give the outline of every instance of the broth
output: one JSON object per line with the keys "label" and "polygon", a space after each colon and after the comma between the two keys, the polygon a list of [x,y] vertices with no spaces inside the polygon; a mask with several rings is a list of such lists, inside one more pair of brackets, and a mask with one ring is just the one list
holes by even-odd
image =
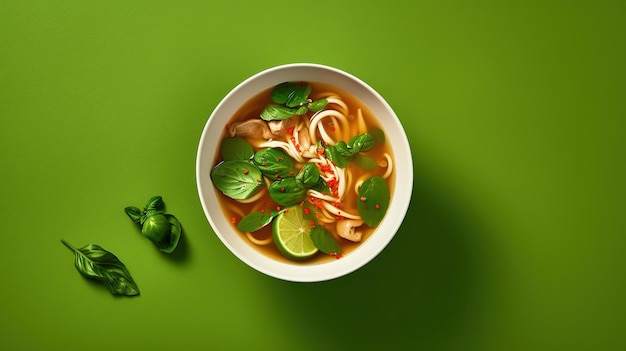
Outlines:
{"label": "broth", "polygon": [[[233,230],[239,234],[248,243],[265,255],[282,262],[299,263],[282,255],[273,242],[266,245],[259,245],[252,242],[250,238],[260,242],[271,240],[272,234],[272,224],[251,233],[241,233],[237,228],[237,223],[246,215],[254,211],[268,211],[275,210],[280,207],[270,196],[268,191],[261,198],[251,203],[242,203],[223,195],[219,197],[220,205],[228,221],[232,223]],[[384,131],[383,127],[367,107],[350,94],[332,86],[315,82],[306,82],[313,87],[309,98],[316,100],[329,94],[338,95],[348,108],[350,124],[349,130],[334,128],[333,124],[338,122],[325,117],[321,122],[330,136],[346,141],[348,139],[340,138],[338,134],[353,136],[357,134],[357,112],[360,108],[368,132],[375,130]],[[351,188],[346,189],[340,204],[340,210],[350,213],[358,214],[357,206],[358,195],[354,189],[354,182],[362,177],[371,176],[383,176],[387,171],[387,167],[394,162],[390,143],[387,141],[383,143],[376,142],[370,151],[362,153],[377,161],[377,166],[372,171],[366,171],[352,161],[348,167],[351,173]],[[267,105],[272,104],[271,95],[273,86],[253,97],[240,108],[233,116],[227,125],[221,139],[229,137],[229,129],[233,124],[255,118],[259,118],[260,113]],[[357,229],[363,233],[360,242],[355,242],[339,237],[336,231],[335,223],[324,225],[335,237],[342,249],[342,256],[347,255],[368,239],[377,228],[371,228],[364,224]],[[338,258],[320,253],[311,258],[299,264],[306,264],[326,262]],[[394,187],[395,171],[385,179],[392,195]],[[219,164],[222,160],[218,149],[214,165]],[[254,139],[246,138],[253,144],[260,142],[263,138]],[[385,153],[392,158],[386,167],[387,159]],[[313,114],[310,110],[305,116],[310,118]],[[263,148],[255,148],[255,152]],[[296,163],[300,166],[304,163]]]}

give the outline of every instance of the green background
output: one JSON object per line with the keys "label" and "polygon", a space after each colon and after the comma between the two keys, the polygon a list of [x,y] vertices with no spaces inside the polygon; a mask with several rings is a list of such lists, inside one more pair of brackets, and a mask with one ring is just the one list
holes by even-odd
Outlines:
{"label": "green background", "polygon": [[[0,350],[76,350],[135,349],[300,350],[377,348],[427,350],[623,350],[625,318],[626,170],[624,131],[626,2],[620,1],[338,1],[334,2],[260,1],[0,1],[0,199],[1,227]],[[358,76],[380,92],[394,108],[405,128],[413,151],[415,180],[409,214],[389,247],[365,267],[341,279],[319,283],[290,283],[264,276],[238,261],[217,239],[202,212],[195,185],[195,157],[200,134],[214,106],[239,82],[265,68],[292,62],[314,62],[333,66]],[[73,266],[73,254],[60,243],[62,237],[76,246],[97,243],[118,255],[129,267],[142,292],[138,298],[116,298],[98,284],[83,279]],[[180,248],[171,256],[159,253],[122,211],[126,205],[143,206],[150,196],[162,195],[168,211],[176,215],[185,228]]]}

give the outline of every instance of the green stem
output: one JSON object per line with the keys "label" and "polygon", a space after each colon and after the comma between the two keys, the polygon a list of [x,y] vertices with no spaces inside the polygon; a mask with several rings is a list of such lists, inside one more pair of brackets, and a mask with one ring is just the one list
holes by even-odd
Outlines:
{"label": "green stem", "polygon": [[75,252],[77,251],[77,249],[69,243],[63,239],[61,239],[61,242],[70,249]]}

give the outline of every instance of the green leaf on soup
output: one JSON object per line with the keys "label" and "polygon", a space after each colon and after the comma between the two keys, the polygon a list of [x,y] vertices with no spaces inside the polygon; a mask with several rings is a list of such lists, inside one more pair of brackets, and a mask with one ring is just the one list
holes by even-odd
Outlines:
{"label": "green leaf on soup", "polygon": [[322,226],[317,224],[312,228],[311,227],[310,237],[316,247],[322,252],[326,254],[333,255],[337,255],[343,252],[342,251],[341,247],[332,234],[326,229]]}
{"label": "green leaf on soup", "polygon": [[253,160],[255,164],[261,172],[272,180],[292,176],[294,175],[297,169],[295,168],[293,160],[283,151],[277,148],[267,148],[259,151],[254,154]]}
{"label": "green leaf on soup", "polygon": [[329,195],[331,194],[330,187],[329,187],[324,179],[320,177],[318,183],[310,187],[311,190],[314,190],[324,194]]}
{"label": "green leaf on soup", "polygon": [[312,87],[308,84],[298,83],[290,94],[285,104],[289,107],[293,107],[300,106],[308,102],[308,95],[310,94]]}
{"label": "green leaf on soup", "polygon": [[354,156],[354,160],[358,166],[365,170],[370,171],[376,168],[377,164],[375,160],[372,158],[368,156],[360,154],[358,154]]}
{"label": "green leaf on soup", "polygon": [[301,203],[306,197],[307,189],[294,179],[296,177],[288,177],[272,182],[269,187],[269,193],[271,198],[278,204],[282,206],[290,206]]}
{"label": "green leaf on soup", "polygon": [[337,167],[344,168],[348,166],[352,158],[352,156],[344,156],[339,153],[336,146],[331,145],[327,145],[324,152],[327,158],[337,166]]}
{"label": "green leaf on soup", "polygon": [[351,148],[353,154],[356,154],[358,152],[367,152],[373,147],[375,143],[375,139],[372,135],[367,133],[364,133],[351,138],[347,145]]}
{"label": "green leaf on soup", "polygon": [[368,131],[368,133],[372,135],[377,143],[382,144],[384,144],[386,139],[385,134],[383,130],[379,128],[374,128]]}
{"label": "green leaf on soup", "polygon": [[229,137],[222,140],[220,147],[220,151],[223,161],[234,160],[246,160],[250,159],[254,155],[254,151],[252,145],[242,138],[238,137]]}
{"label": "green leaf on soup", "polygon": [[308,111],[308,107],[306,106],[300,106],[295,112],[296,115],[305,115]]}
{"label": "green leaf on soup", "polygon": [[308,103],[308,107],[312,112],[316,112],[320,111],[325,108],[328,104],[328,100],[324,98],[319,100]]}
{"label": "green leaf on soup", "polygon": [[275,86],[271,93],[271,99],[275,102],[281,104],[286,104],[290,97],[293,93],[296,88],[301,84],[297,82],[285,82]]}
{"label": "green leaf on soup", "polygon": [[287,119],[295,115],[298,109],[294,108],[290,108],[285,106],[279,105],[267,105],[261,113],[260,116],[263,120],[267,121],[278,120],[282,120]]}
{"label": "green leaf on soup", "polygon": [[364,222],[371,227],[377,226],[383,218],[389,205],[390,199],[390,194],[388,185],[386,180],[378,175],[365,180],[360,187],[357,202],[357,209]]}
{"label": "green leaf on soup", "polygon": [[249,198],[265,185],[262,179],[261,171],[250,161],[236,160],[222,162],[212,169],[210,176],[214,185],[228,197],[239,200]]}
{"label": "green leaf on soup", "polygon": [[335,148],[338,154],[341,156],[348,158],[354,155],[354,153],[349,145],[344,141],[339,141],[335,144]]}
{"label": "green leaf on soup", "polygon": [[320,174],[318,169],[316,165],[312,163],[308,163],[303,166],[295,177],[296,181],[300,182],[305,188],[309,188],[314,186],[319,183],[320,179]]}
{"label": "green leaf on soup", "polygon": [[254,211],[243,217],[241,221],[237,224],[237,229],[243,232],[253,232],[258,230],[266,226],[272,222],[273,218],[283,211],[274,211],[268,212]]}

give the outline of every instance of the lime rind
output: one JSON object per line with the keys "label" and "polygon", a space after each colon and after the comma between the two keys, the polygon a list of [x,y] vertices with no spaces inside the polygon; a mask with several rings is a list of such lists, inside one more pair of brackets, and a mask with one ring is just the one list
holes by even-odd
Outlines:
{"label": "lime rind", "polygon": [[311,227],[310,221],[304,218],[303,209],[299,206],[292,206],[276,217],[273,224],[273,236],[276,246],[283,255],[289,258],[297,260],[303,260],[311,257],[319,251],[315,246],[310,237]]}

